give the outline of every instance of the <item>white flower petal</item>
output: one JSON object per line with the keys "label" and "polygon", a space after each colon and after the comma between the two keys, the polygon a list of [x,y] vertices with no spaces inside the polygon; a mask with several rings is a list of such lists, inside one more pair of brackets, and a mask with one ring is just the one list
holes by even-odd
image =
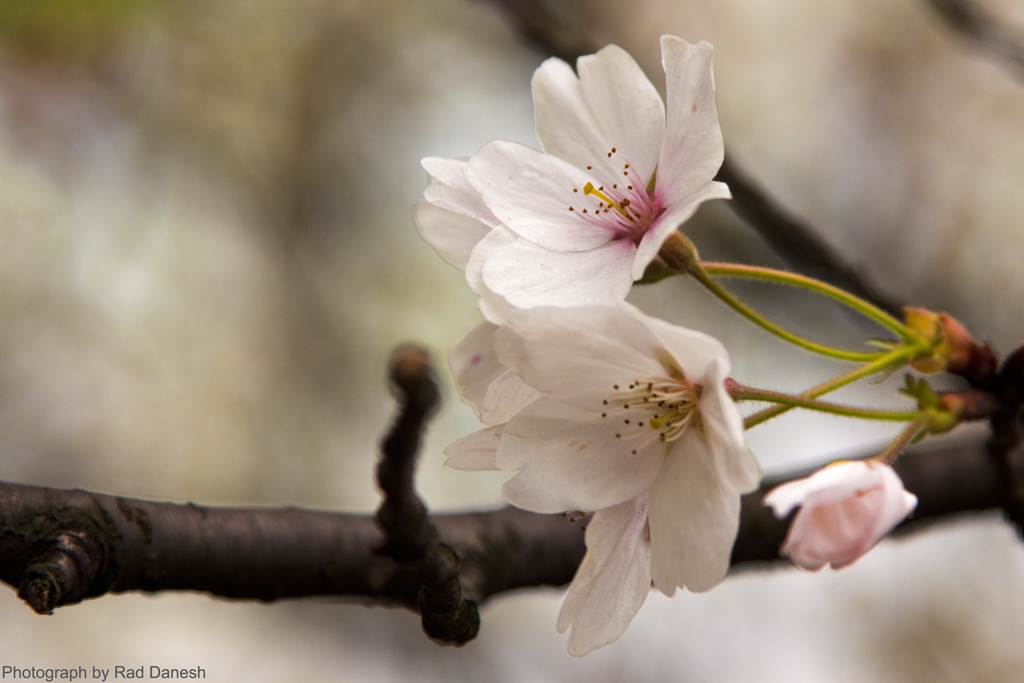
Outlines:
{"label": "white flower petal", "polygon": [[597,164],[596,177],[603,177],[613,172],[612,162],[605,156],[611,147],[584,96],[579,80],[570,65],[558,58],[549,58],[535,71],[531,84],[534,103],[537,135],[545,152],[561,159],[581,169]]}
{"label": "white flower petal", "polygon": [[448,457],[444,464],[449,468],[465,471],[494,471],[499,469],[495,464],[496,453],[504,425],[496,425],[469,435],[454,442],[445,449],[445,453]]}
{"label": "white flower petal", "polygon": [[650,438],[650,430],[619,423],[543,398],[526,407],[505,426],[495,463],[503,470],[521,470],[501,489],[505,499],[517,507],[535,512],[550,513],[572,510],[591,511],[613,506],[635,497],[648,488],[660,471],[666,448],[664,444]]}
{"label": "white flower petal", "polygon": [[[625,162],[631,163],[646,182],[657,167],[657,156],[665,126],[664,106],[656,90],[630,55],[617,46],[609,45],[595,54],[582,57],[577,62],[579,80],[569,66],[560,60],[548,60],[536,72],[532,83],[535,106],[537,134],[545,151],[583,169],[592,166],[593,176],[603,182],[617,179]],[[607,156],[613,147],[617,150],[612,157]]]}
{"label": "white flower petal", "polygon": [[465,270],[471,253],[481,239],[491,232],[491,228],[483,223],[473,218],[447,210],[424,201],[416,204],[413,210],[414,223],[421,237],[431,245],[445,261]]}
{"label": "white flower petal", "polygon": [[479,418],[483,424],[488,425],[508,422],[525,407],[543,396],[540,392],[528,386],[514,373],[510,371],[506,371],[491,383],[487,389],[486,396],[481,408]]}
{"label": "white flower petal", "polygon": [[501,296],[488,288],[483,279],[483,268],[486,261],[494,254],[506,247],[515,243],[519,238],[512,232],[503,226],[493,230],[478,243],[471,253],[465,268],[467,282],[471,290],[481,297],[478,306],[485,319],[495,324],[500,324],[505,320],[506,314],[511,307],[509,303]]}
{"label": "white flower petal", "polygon": [[[492,339],[496,326],[486,321],[481,321],[468,332],[456,346],[450,357],[450,363],[456,386],[462,399],[469,403],[479,418],[490,384],[508,370],[498,359],[493,347]],[[495,422],[484,422],[484,424],[497,424],[508,420],[499,420]]]}
{"label": "white flower petal", "polygon": [[639,245],[637,245],[632,266],[631,275],[634,281],[642,278],[647,268],[657,255],[665,239],[658,241],[658,236],[654,230],[648,230],[641,239]]}
{"label": "white flower petal", "polygon": [[724,146],[716,107],[711,45],[703,41],[694,46],[675,36],[666,35],[661,38],[663,64],[666,74],[667,114],[666,129],[660,152],[656,191],[664,206],[680,206],[700,188],[712,180],[721,166],[724,156]]}
{"label": "white flower petal", "polygon": [[646,524],[646,495],[595,513],[586,531],[587,553],[570,585],[558,617],[557,628],[560,633],[572,626],[567,650],[573,656],[582,656],[619,638],[642,606],[650,590],[650,538]]}
{"label": "white flower petal", "polygon": [[467,159],[449,159],[434,157],[429,157],[421,159],[421,164],[429,174],[428,184],[423,197],[432,204],[444,209],[473,218],[492,228],[499,226],[500,222],[486,205],[479,192],[473,187],[465,173],[468,163]]}
{"label": "white flower petal", "polygon": [[[544,397],[525,408],[516,416],[524,420],[515,434],[512,435],[504,451],[499,453],[498,458],[499,467],[503,470],[519,470],[536,460],[534,453],[511,442],[520,439],[545,438],[545,434],[556,432],[564,428],[571,423],[585,423],[595,417],[593,413]],[[563,507],[560,511],[568,509]]]}
{"label": "white flower petal", "polygon": [[726,184],[716,181],[707,183],[681,202],[670,206],[667,211],[652,223],[642,239],[637,251],[633,266],[633,280],[639,280],[647,267],[672,233],[676,232],[682,224],[692,216],[703,202],[713,199],[731,199],[731,194]]}
{"label": "white flower petal", "polygon": [[471,290],[475,293],[479,294],[486,289],[482,274],[485,262],[495,254],[508,246],[516,243],[519,239],[514,233],[503,226],[492,230],[480,240],[472,251],[466,265],[466,277]]}
{"label": "white flower petal", "polygon": [[741,493],[749,492],[757,488],[761,479],[761,469],[755,457],[746,446],[743,419],[735,403],[729,395],[724,385],[728,372],[728,359],[716,358],[711,364],[705,377],[705,383],[699,403],[706,441],[711,452],[717,473],[725,487]]}
{"label": "white flower petal", "polygon": [[677,326],[660,319],[646,316],[632,306],[631,310],[656,337],[673,359],[672,365],[676,367],[693,383],[706,384],[711,382],[708,375],[716,361],[722,363],[714,372],[724,373],[723,380],[731,371],[727,350],[720,341],[702,332]]}
{"label": "white flower petal", "polygon": [[590,223],[582,212],[583,188],[590,179],[584,172],[558,158],[515,143],[496,141],[485,145],[469,162],[467,175],[496,217],[517,234],[547,249],[558,251],[588,251],[609,242],[613,234],[604,227]]}
{"label": "white flower petal", "polygon": [[709,590],[723,581],[729,567],[731,551],[739,525],[740,493],[724,486],[712,461],[712,456],[700,430],[691,429],[676,441],[666,457],[664,466],[650,492],[649,522],[652,542],[651,572],[654,585],[666,595],[672,595],[677,586],[697,592]]}
{"label": "white flower petal", "polygon": [[629,382],[648,376],[664,376],[666,372],[661,360],[667,360],[667,354],[659,341],[626,305],[567,308],[536,308],[509,313],[508,323],[494,333],[494,346],[501,362],[520,376],[526,384],[551,397],[594,413],[601,412],[603,400],[618,391],[625,391]]}
{"label": "white flower petal", "polygon": [[524,384],[518,375],[509,371],[498,359],[493,347],[493,335],[497,327],[486,320],[480,322],[466,334],[452,352],[450,363],[456,386],[462,399],[470,404],[483,424],[492,425],[505,423],[513,417],[524,407],[541,396],[539,392]]}
{"label": "white flower petal", "polygon": [[486,288],[500,295],[517,308],[530,308],[538,306],[579,306],[601,304],[613,304],[624,299],[632,284],[630,267],[635,249],[629,241],[614,241],[587,252],[563,252],[547,250],[526,240],[520,240],[514,244],[495,251],[483,265],[483,280]]}
{"label": "white flower petal", "polygon": [[614,165],[617,179],[623,162],[630,163],[645,182],[649,181],[658,164],[658,155],[665,128],[665,110],[660,95],[630,55],[616,45],[609,45],[595,54],[581,57],[577,62],[581,86],[587,102],[605,133],[607,141],[617,148],[611,160],[620,162]]}
{"label": "white flower petal", "polygon": [[477,305],[478,309],[485,319],[496,324],[500,324],[506,318],[508,311],[514,309],[504,298],[486,289],[480,295]]}

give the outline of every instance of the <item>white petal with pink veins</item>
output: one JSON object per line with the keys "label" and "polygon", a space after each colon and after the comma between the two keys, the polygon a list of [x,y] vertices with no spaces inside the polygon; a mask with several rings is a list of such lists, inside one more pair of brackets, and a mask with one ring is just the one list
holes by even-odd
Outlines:
{"label": "white petal with pink veins", "polygon": [[614,393],[627,391],[628,383],[642,377],[667,374],[662,360],[668,357],[663,346],[627,304],[619,307],[601,306],[560,309],[542,308],[519,311],[510,314],[509,323],[495,332],[494,341],[496,352],[502,363],[515,372],[530,386],[557,400],[594,413],[602,412],[602,402]]}
{"label": "white petal with pink veins", "polygon": [[637,496],[651,485],[660,471],[665,449],[656,439],[643,446],[635,436],[636,424],[624,425],[593,415],[583,421],[578,414],[567,420],[558,414],[560,407],[549,399],[541,399],[528,406],[505,426],[495,461],[501,469],[521,469],[501,490],[505,499],[517,507],[535,512],[552,513],[570,510],[593,511],[616,505]]}
{"label": "white petal with pink veins", "polygon": [[482,276],[485,287],[504,298],[512,305],[519,308],[550,306],[568,307],[601,304],[613,304],[624,299],[632,284],[630,265],[634,258],[635,249],[631,243],[624,241],[610,242],[586,252],[562,252],[548,250],[526,240],[520,240],[515,243],[495,250],[483,261]]}
{"label": "white petal with pink veins", "polygon": [[416,204],[413,210],[414,223],[419,233],[438,253],[442,258],[461,269],[465,270],[473,249],[492,229],[477,219],[444,209],[424,201]]}
{"label": "white petal with pink veins", "polygon": [[584,172],[558,158],[515,143],[496,141],[486,144],[469,162],[467,175],[496,217],[517,234],[547,249],[559,251],[586,251],[607,243],[614,235],[602,226],[590,222],[582,211],[592,214],[598,201],[583,196],[583,188],[590,179]]}
{"label": "white petal with pink veins", "polygon": [[466,175],[468,160],[428,157],[421,160],[421,164],[429,174],[428,186],[424,193],[424,198],[429,202],[441,208],[479,220],[490,228],[501,224],[485,203],[479,192],[474,188]]}
{"label": "white petal with pink veins", "polygon": [[[618,176],[624,161],[633,163],[646,184],[655,170],[665,125],[664,105],[657,91],[631,56],[619,47],[610,45],[593,55],[581,57],[577,63],[579,79],[569,65],[557,59],[548,59],[535,73],[532,85],[535,105],[537,135],[546,153],[556,156],[582,169],[592,166],[594,178],[609,182]],[[608,156],[614,146],[616,152]]]}
{"label": "white petal with pink veins", "polygon": [[652,546],[651,574],[655,586],[666,595],[672,595],[678,586],[699,592],[709,590],[724,580],[729,566],[731,550],[739,523],[740,493],[725,485],[719,476],[703,436],[700,432],[691,429],[673,445],[666,457],[664,466],[650,492],[649,522]]}
{"label": "white petal with pink veins", "polygon": [[483,424],[494,425],[506,422],[532,401],[540,397],[540,393],[524,384],[518,376],[508,370],[498,359],[493,347],[492,339],[496,326],[486,321],[480,321],[460,342],[453,351],[450,362],[455,381],[461,398],[470,404]]}
{"label": "white petal with pink veins", "polygon": [[646,524],[647,508],[646,495],[595,513],[586,531],[587,553],[569,588],[558,617],[557,630],[562,633],[571,626],[568,650],[570,655],[579,657],[618,639],[626,629],[646,599],[651,586],[650,569],[651,542]]}
{"label": "white petal with pink veins", "polygon": [[663,63],[666,75],[667,112],[666,129],[660,152],[658,171],[657,194],[669,206],[685,203],[693,196],[698,188],[712,181],[724,159],[724,146],[716,107],[711,45],[702,41],[694,46],[675,36],[663,36],[661,41]]}
{"label": "white petal with pink veins", "polygon": [[703,202],[714,199],[731,199],[731,193],[725,183],[711,182],[699,186],[693,194],[677,204],[671,204],[669,209],[658,218],[645,233],[637,249],[632,272],[633,279],[638,280],[643,277],[644,271],[657,254],[669,236],[678,230],[680,226],[692,216]]}
{"label": "white petal with pink veins", "polygon": [[445,453],[448,457],[444,464],[450,468],[463,471],[494,471],[498,469],[495,462],[497,449],[504,425],[495,426],[473,433],[454,442],[445,449]]}

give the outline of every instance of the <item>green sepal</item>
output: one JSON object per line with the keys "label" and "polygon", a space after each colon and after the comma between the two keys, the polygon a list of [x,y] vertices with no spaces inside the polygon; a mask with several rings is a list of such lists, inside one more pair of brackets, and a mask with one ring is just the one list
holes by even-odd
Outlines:
{"label": "green sepal", "polygon": [[681,274],[666,265],[660,257],[656,257],[647,267],[642,278],[634,283],[639,285],[653,284],[672,276]]}

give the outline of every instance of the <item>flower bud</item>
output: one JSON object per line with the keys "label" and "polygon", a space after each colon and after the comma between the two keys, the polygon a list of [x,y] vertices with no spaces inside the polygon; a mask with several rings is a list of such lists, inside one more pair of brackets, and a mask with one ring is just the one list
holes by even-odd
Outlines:
{"label": "flower bud", "polygon": [[905,324],[921,338],[932,343],[931,355],[913,360],[910,365],[916,370],[925,374],[932,374],[945,371],[959,373],[970,365],[972,358],[979,346],[975,339],[959,321],[945,313],[936,313],[923,308],[905,307]]}
{"label": "flower bud", "polygon": [[905,490],[899,477],[890,466],[878,460],[862,461],[841,461],[825,467],[809,477],[778,486],[765,496],[764,503],[772,508],[777,518],[785,518],[796,506],[801,508],[792,523],[780,553],[802,569],[816,572],[828,563],[835,570],[849,565],[873,547],[917,506],[917,498]]}

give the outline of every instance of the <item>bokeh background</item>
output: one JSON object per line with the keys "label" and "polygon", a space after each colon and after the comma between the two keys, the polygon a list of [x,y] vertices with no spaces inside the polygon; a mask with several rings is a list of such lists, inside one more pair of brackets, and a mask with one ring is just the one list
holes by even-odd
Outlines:
{"label": "bokeh background", "polygon": [[[388,351],[400,341],[421,339],[443,359],[478,316],[460,272],[443,263],[416,235],[410,214],[426,183],[420,157],[468,155],[496,137],[535,145],[528,79],[546,55],[526,43],[500,11],[480,0],[34,0],[0,4],[0,480],[202,504],[302,506],[369,513],[379,498],[372,482],[376,443],[392,411],[382,374]],[[186,594],[111,596],[37,617],[8,589],[0,590],[0,666],[203,667],[212,681],[1017,681],[1024,666],[1024,549],[997,515],[981,515],[883,545],[850,569],[813,575],[785,569],[739,575],[706,595],[652,596],[622,640],[581,660],[570,659],[553,627],[562,593],[541,589],[495,599],[484,608],[481,637],[459,650],[427,642],[412,613],[316,600],[257,605]],[[631,52],[661,89],[658,37],[665,32],[714,43],[718,102],[727,146],[738,162],[788,208],[803,216],[890,296],[950,312],[1005,353],[1024,339],[1019,303],[1024,292],[1024,79],[953,33],[926,0],[590,0],[549,0],[555,15],[599,43],[616,42]],[[729,346],[739,380],[780,389],[800,389],[840,372],[838,367],[784,347],[748,326],[686,282],[670,280],[632,295],[648,312],[716,334]],[[892,428],[791,414],[751,432],[751,444],[767,472],[879,447]],[[420,462],[420,492],[436,511],[498,506],[502,476],[444,470],[442,448],[479,425],[449,388]],[[743,286],[740,291],[784,323],[836,343],[852,343],[873,332],[810,296]],[[720,201],[704,208],[686,229],[706,257],[782,265]],[[849,400],[897,405],[891,382],[844,391]],[[987,0],[985,7],[1009,26],[1024,27],[1024,4]]]}

